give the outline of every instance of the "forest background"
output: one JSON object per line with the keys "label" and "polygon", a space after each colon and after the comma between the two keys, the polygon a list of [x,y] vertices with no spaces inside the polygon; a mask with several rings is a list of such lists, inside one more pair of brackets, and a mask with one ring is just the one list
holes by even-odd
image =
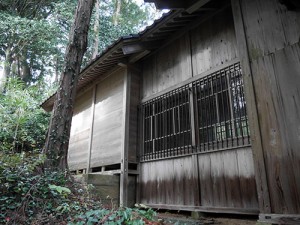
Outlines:
{"label": "forest background", "polygon": [[[50,118],[50,114],[40,109],[40,104],[57,90],[64,65],[64,57],[69,38],[69,34],[74,18],[77,0],[1,0],[0,5],[0,193],[0,224],[95,224],[104,219],[103,224],[120,224],[130,220],[129,224],[142,224],[153,216],[153,211],[149,209],[145,210],[124,208],[112,211],[113,206],[107,207],[100,206],[102,201],[91,197],[89,190],[75,183],[65,171],[46,170],[43,166],[45,158],[41,151],[44,144]],[[95,0],[91,21],[88,39],[88,45],[81,68],[83,68],[108,46],[120,37],[137,33],[143,29],[161,15],[154,6],[133,0]]]}

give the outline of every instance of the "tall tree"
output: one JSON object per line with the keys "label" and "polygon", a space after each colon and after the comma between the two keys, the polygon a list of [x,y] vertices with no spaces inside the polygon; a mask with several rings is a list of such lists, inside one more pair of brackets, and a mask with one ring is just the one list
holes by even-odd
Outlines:
{"label": "tall tree", "polygon": [[[61,70],[61,66],[66,44],[68,39],[68,35],[73,17],[76,4],[75,0],[2,0],[0,4],[0,59],[4,67],[4,72],[0,78],[0,91],[2,90],[8,77],[18,77],[29,84],[43,78],[45,74],[50,75],[49,68],[55,67]],[[69,15],[72,11],[71,19]]]}
{"label": "tall tree", "polygon": [[70,33],[69,43],[66,52],[64,69],[61,76],[60,85],[57,93],[48,133],[44,149],[47,157],[46,167],[54,168],[67,169],[67,154],[73,110],[73,106],[76,94],[76,88],[80,71],[82,60],[87,47],[87,41],[88,33],[92,11],[94,4],[94,0],[78,0],[78,3],[75,15],[74,23]]}
{"label": "tall tree", "polygon": [[121,1],[121,0],[115,0],[115,8],[113,18],[113,23],[115,26],[118,25],[118,21],[121,9],[122,2]]}
{"label": "tall tree", "polygon": [[100,0],[96,0],[95,3],[95,14],[94,31],[94,41],[93,50],[92,59],[96,58],[97,54],[98,54],[99,44],[99,36],[100,16]]}

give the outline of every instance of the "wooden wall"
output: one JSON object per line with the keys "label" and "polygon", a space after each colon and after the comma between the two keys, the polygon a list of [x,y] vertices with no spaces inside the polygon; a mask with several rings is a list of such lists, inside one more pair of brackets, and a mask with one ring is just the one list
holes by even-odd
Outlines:
{"label": "wooden wall", "polygon": [[72,121],[70,137],[69,145],[68,158],[69,170],[85,169],[86,168],[88,161],[89,142],[91,113],[92,97],[92,89],[76,99]]}
{"label": "wooden wall", "polygon": [[143,63],[142,98],[147,98],[166,89],[179,84],[184,81],[216,67],[237,58],[237,50],[234,26],[231,10],[225,10],[206,21],[199,26],[184,35],[148,58]]}
{"label": "wooden wall", "polygon": [[[141,163],[140,184],[140,202],[157,208],[182,209],[221,212],[226,212],[258,214],[258,204],[253,160],[251,147],[247,147],[230,150],[213,152],[169,159]],[[231,9],[217,14],[169,45],[148,58],[143,62],[143,82],[142,97],[147,100],[167,89],[171,89],[194,77],[201,77],[208,71],[212,70],[237,59],[237,47],[234,23]]]}
{"label": "wooden wall", "polygon": [[120,163],[121,158],[122,142],[122,137],[123,99],[124,78],[125,72],[124,70],[119,70],[112,74],[102,81],[96,86],[96,99],[95,104],[94,125],[92,141],[91,158],[91,167],[96,167]]}
{"label": "wooden wall", "polygon": [[191,66],[191,58],[189,40],[189,35],[187,34],[181,38],[177,40],[170,45],[161,50],[143,62],[143,90],[142,97],[146,97],[150,96],[167,88],[177,84],[192,77]]}
{"label": "wooden wall", "polygon": [[130,82],[130,97],[129,108],[130,106],[129,113],[129,137],[128,156],[128,161],[131,162],[137,162],[137,158],[138,138],[138,106],[140,102],[140,72],[135,69],[128,68],[128,75],[131,77]]}
{"label": "wooden wall", "polygon": [[258,206],[255,179],[254,168],[251,148],[245,148],[243,149],[236,149],[195,155],[178,158],[141,163],[141,174],[140,185],[141,197],[140,202],[160,208],[184,209],[221,212],[256,213],[258,212]]}
{"label": "wooden wall", "polygon": [[153,205],[193,205],[191,206],[197,205],[197,192],[195,189],[197,182],[197,177],[193,170],[193,166],[192,156],[180,158],[156,161],[141,163],[141,177],[140,181],[141,199],[141,203]]}
{"label": "wooden wall", "polygon": [[[300,49],[299,45],[300,31],[300,13],[299,9],[295,11],[287,10],[285,5],[280,4],[278,0],[260,0],[252,1],[242,0],[240,1],[233,1],[234,5],[233,10],[235,17],[236,29],[239,29],[238,42],[241,47],[246,48],[247,52],[239,51],[244,71],[248,72],[251,80],[245,82],[245,85],[253,82],[254,89],[254,98],[247,94],[246,99],[256,102],[257,108],[258,120],[257,125],[252,121],[253,124],[260,129],[261,143],[257,143],[260,139],[253,139],[253,145],[257,146],[261,145],[262,151],[258,148],[253,148],[256,158],[258,170],[257,177],[260,177],[259,182],[262,186],[264,175],[266,178],[267,189],[263,186],[257,188],[265,191],[259,195],[268,197],[260,205],[261,213],[292,214],[300,214],[300,208],[300,89]],[[250,118],[250,122],[256,118]],[[244,31],[246,35],[241,35]]]}
{"label": "wooden wall", "polygon": [[190,32],[191,43],[192,47],[191,51],[192,55],[192,64],[193,76],[195,76],[214,68],[234,59],[237,58],[237,49],[234,26],[231,10],[227,10],[218,14]]}

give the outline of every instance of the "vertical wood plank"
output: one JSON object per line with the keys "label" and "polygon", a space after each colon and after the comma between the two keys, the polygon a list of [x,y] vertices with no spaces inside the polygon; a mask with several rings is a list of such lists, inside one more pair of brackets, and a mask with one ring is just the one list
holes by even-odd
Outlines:
{"label": "vertical wood plank", "polygon": [[248,45],[245,32],[244,25],[243,12],[241,11],[240,0],[231,0],[234,20],[235,29],[237,40],[239,57],[241,61],[241,65],[243,70],[243,75],[245,96],[247,103],[247,114],[249,118],[249,125],[251,133],[251,138],[253,155],[255,166],[256,183],[258,192],[258,196],[260,211],[266,213],[271,213],[269,192],[266,173],[266,168],[265,164],[261,136],[261,131],[260,126],[258,120],[257,103],[254,91],[253,81],[251,68],[250,66]]}
{"label": "vertical wood plank", "polygon": [[198,156],[200,184],[200,190],[201,196],[200,194],[201,201],[201,205],[204,206],[213,206],[214,204],[213,191],[213,182],[211,174],[211,159],[209,154],[203,154]]}
{"label": "vertical wood plank", "polygon": [[68,151],[68,164],[71,171],[73,170],[86,169],[88,157],[88,150],[87,152],[89,142],[90,128],[91,104],[92,106],[92,92],[91,90],[76,98],[74,110],[71,127],[70,137]]}
{"label": "vertical wood plank", "polygon": [[93,88],[92,101],[91,111],[90,122],[90,132],[89,136],[88,151],[87,162],[86,173],[89,173],[90,171],[91,154],[92,148],[92,141],[93,137],[94,123],[95,110],[96,94],[96,90],[97,86],[96,84]]}
{"label": "vertical wood plank", "polygon": [[123,108],[122,129],[122,137],[121,158],[121,164],[120,185],[120,207],[124,207],[128,206],[128,159],[129,137],[129,127],[130,111],[131,83],[131,73],[128,73],[128,69],[126,69],[124,80],[123,95]]}
{"label": "vertical wood plank", "polygon": [[213,188],[214,206],[217,207],[226,207],[227,201],[225,191],[224,166],[223,156],[223,152],[217,152],[214,154],[210,154],[211,160],[211,173],[213,184]]}
{"label": "vertical wood plank", "polygon": [[93,137],[92,150],[91,167],[96,167],[120,163],[121,158],[122,136],[123,103],[124,83],[124,78],[125,70],[121,69],[111,74],[103,80],[97,85],[95,111],[94,126]]}
{"label": "vertical wood plank", "polygon": [[237,48],[236,41],[233,24],[233,19],[230,11],[226,10],[219,13],[211,19],[202,24],[198,27],[190,31],[191,37],[192,63],[192,70],[195,76],[200,74],[224,63],[232,60],[237,57]]}
{"label": "vertical wood plank", "polygon": [[237,152],[238,168],[239,182],[240,190],[242,198],[242,206],[245,208],[256,208],[258,204],[257,197],[256,199],[257,194],[256,187],[254,169],[253,159],[251,149],[247,148]]}
{"label": "vertical wood plank", "polygon": [[[237,159],[237,155],[239,151],[244,151],[241,149],[236,150],[224,151],[223,153],[225,184],[224,189],[225,189],[227,201],[227,205],[228,207],[237,208],[244,208],[243,205],[243,200],[244,196],[241,193],[240,181],[240,177],[238,167],[240,163],[241,162]],[[249,160],[252,160],[252,156],[251,159]],[[256,189],[256,187],[253,188]]]}

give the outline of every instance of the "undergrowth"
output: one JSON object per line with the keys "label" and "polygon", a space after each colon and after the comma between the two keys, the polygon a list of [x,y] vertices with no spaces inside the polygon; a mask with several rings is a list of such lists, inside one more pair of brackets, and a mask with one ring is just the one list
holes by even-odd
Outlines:
{"label": "undergrowth", "polygon": [[129,208],[113,208],[103,207],[101,200],[91,195],[88,188],[79,183],[75,182],[68,173],[59,171],[49,171],[43,169],[44,155],[37,153],[6,154],[0,152],[0,224],[34,225],[51,224],[87,225],[100,224],[114,225],[115,224],[130,224],[134,225],[145,224],[158,224],[152,221],[156,213],[151,209]]}

